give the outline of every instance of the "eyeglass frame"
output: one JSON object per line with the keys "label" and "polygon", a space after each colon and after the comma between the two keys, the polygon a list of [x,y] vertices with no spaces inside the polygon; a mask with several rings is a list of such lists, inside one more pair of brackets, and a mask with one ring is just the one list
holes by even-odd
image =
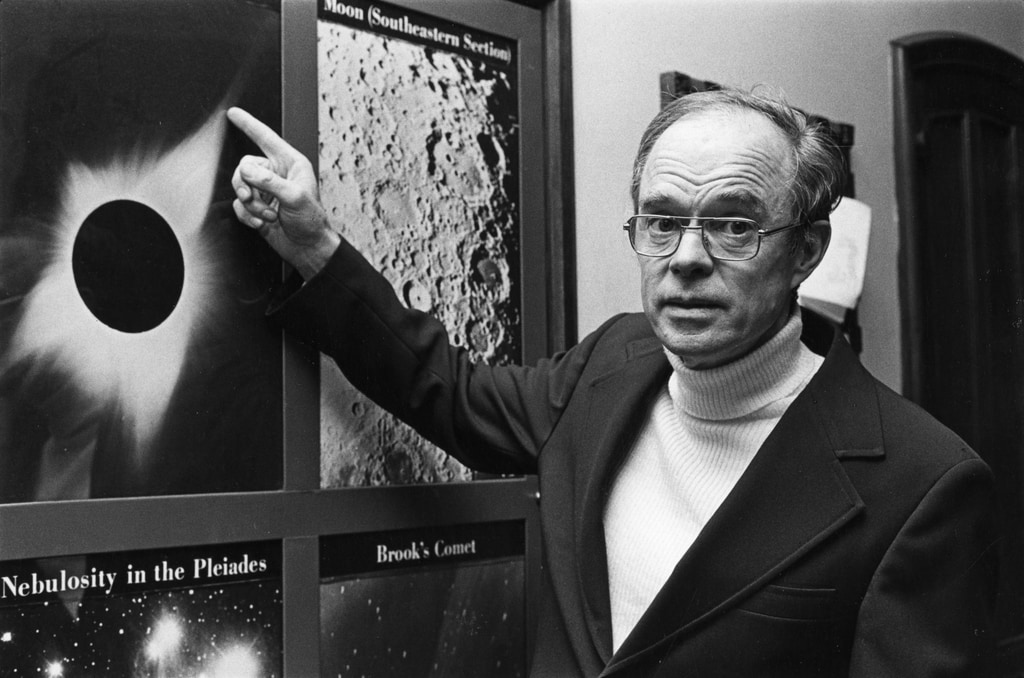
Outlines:
{"label": "eyeglass frame", "polygon": [[[795,228],[800,225],[800,221],[774,229],[762,229],[757,221],[749,218],[728,216],[724,217],[712,217],[680,216],[649,214],[644,213],[631,216],[624,223],[623,228],[627,233],[631,247],[637,255],[654,258],[661,258],[675,255],[682,241],[682,237],[685,231],[697,230],[701,232],[701,242],[705,251],[710,258],[717,261],[748,261],[754,259],[759,254],[762,238]],[[754,251],[749,257],[739,258],[730,258],[717,256],[711,253],[708,246],[708,239],[704,231],[704,223],[709,222],[719,222],[722,221],[740,221],[752,224],[756,227],[757,245]],[[678,225],[679,236],[675,245],[671,251],[661,254],[647,254],[638,251],[634,243],[634,235],[630,231],[634,227],[632,222],[639,217],[657,217],[671,220],[675,223],[697,221],[698,225],[694,226],[684,225]]]}

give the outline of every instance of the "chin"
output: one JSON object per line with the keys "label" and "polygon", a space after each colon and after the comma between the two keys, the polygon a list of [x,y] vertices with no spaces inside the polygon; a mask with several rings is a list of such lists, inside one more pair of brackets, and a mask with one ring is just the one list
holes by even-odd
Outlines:
{"label": "chin", "polygon": [[688,338],[666,338],[662,337],[661,341],[667,350],[680,358],[687,367],[713,362],[715,358],[721,351],[721,347],[710,346],[705,342]]}
{"label": "chin", "polygon": [[705,333],[697,334],[684,334],[660,331],[656,331],[658,338],[668,351],[679,357],[688,368],[695,369],[703,369],[722,365],[738,358],[736,342],[720,336],[709,336]]}

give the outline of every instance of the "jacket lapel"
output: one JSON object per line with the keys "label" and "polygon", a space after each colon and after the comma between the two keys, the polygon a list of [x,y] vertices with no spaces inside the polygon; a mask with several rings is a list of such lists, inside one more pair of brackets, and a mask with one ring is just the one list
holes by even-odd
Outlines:
{"label": "jacket lapel", "polygon": [[864,507],[838,459],[847,456],[882,456],[880,423],[873,381],[861,367],[846,343],[837,336],[821,369],[802,394],[794,401],[718,511],[714,514],[609,665],[606,674],[611,676],[619,669],[629,666],[735,605],[852,519]]}
{"label": "jacket lapel", "polygon": [[659,389],[666,385],[671,367],[658,340],[652,337],[632,342],[626,346],[626,359],[621,367],[594,379],[590,384],[590,403],[581,438],[591,442],[592,455],[583,455],[576,472],[576,486],[585,489],[577,498],[575,505],[575,541],[577,569],[590,637],[604,665],[611,659],[612,638],[606,550],[603,523],[603,513],[615,475],[632,446]]}

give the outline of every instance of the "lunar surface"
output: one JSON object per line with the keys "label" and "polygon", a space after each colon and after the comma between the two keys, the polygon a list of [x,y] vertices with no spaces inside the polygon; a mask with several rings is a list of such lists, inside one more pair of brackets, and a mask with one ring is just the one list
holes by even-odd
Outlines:
{"label": "lunar surface", "polygon": [[[452,342],[467,349],[475,360],[498,364],[520,360],[519,245],[516,92],[508,73],[481,61],[323,21],[318,28],[319,74],[319,160],[322,197],[336,228],[386,276],[405,305],[436,315],[448,329]],[[324,488],[468,480],[472,473],[357,392],[328,360],[323,363],[321,378],[321,484]]]}

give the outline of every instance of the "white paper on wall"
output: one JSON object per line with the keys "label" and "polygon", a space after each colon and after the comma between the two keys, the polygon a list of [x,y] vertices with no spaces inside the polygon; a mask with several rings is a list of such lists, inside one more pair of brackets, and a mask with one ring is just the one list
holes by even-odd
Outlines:
{"label": "white paper on wall", "polygon": [[843,310],[855,308],[863,288],[870,231],[871,208],[866,204],[851,198],[843,198],[839,205],[831,214],[832,234],[830,245],[817,269],[801,285],[799,291],[801,304],[830,315],[838,312],[841,316],[833,319],[841,322]]}

